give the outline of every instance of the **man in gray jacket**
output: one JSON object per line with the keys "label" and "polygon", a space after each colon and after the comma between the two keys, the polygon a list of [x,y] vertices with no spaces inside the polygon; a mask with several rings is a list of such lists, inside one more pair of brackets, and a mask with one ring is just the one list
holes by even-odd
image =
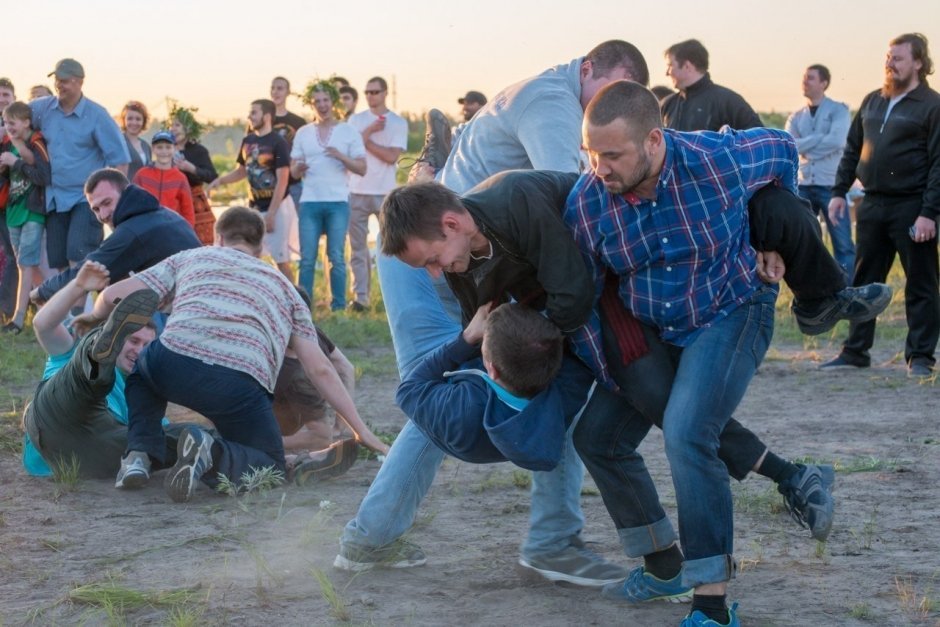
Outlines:
{"label": "man in gray jacket", "polygon": [[800,196],[810,203],[814,212],[825,220],[833,244],[833,256],[846,273],[848,282],[851,283],[854,270],[855,250],[851,232],[851,221],[846,219],[833,223],[829,218],[827,210],[836,173],[845,145],[850,122],[850,114],[847,105],[831,99],[824,94],[831,82],[829,69],[820,64],[813,64],[805,70],[802,83],[803,92],[808,104],[788,117],[785,128],[795,138],[799,157],[798,183]]}

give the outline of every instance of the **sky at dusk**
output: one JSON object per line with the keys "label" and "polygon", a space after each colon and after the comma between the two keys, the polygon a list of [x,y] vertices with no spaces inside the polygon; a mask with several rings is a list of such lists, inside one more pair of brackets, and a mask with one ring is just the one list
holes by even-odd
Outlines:
{"label": "sky at dusk", "polygon": [[[85,65],[85,94],[116,114],[127,99],[143,100],[158,118],[165,115],[167,96],[200,108],[199,118],[221,121],[246,115],[251,100],[267,96],[271,77],[284,74],[298,92],[310,78],[344,74],[360,92],[371,75],[383,75],[394,88],[388,104],[398,111],[420,112],[435,106],[456,117],[460,113],[456,99],[471,88],[491,96],[504,86],[580,56],[606,39],[624,39],[636,45],[647,57],[653,84],[668,84],[662,53],[670,44],[696,37],[710,50],[712,79],[741,93],[758,111],[790,111],[802,105],[800,82],[803,69],[814,62],[828,65],[834,78],[828,94],[856,109],[865,93],[881,85],[887,41],[903,32],[920,31],[931,40],[933,57],[940,60],[940,0],[912,0],[895,4],[865,0],[827,0],[763,3],[729,0],[636,3],[625,0],[581,0],[578,4],[529,0],[442,1],[421,3],[357,1],[331,3],[289,0],[271,3],[230,0],[142,2],[138,0],[32,0],[24,13],[5,11],[0,49],[0,76],[11,77],[22,99],[34,83],[53,84],[47,75],[60,57],[73,57]],[[295,99],[289,108],[309,116]]]}

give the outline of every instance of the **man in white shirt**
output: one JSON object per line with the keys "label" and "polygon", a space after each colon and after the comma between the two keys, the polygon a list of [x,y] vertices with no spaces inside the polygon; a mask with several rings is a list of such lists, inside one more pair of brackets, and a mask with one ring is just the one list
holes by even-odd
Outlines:
{"label": "man in white shirt", "polygon": [[354,301],[349,305],[352,311],[364,311],[370,305],[371,261],[367,240],[369,216],[378,214],[384,196],[396,186],[396,163],[400,155],[407,147],[408,126],[406,121],[386,107],[387,83],[383,78],[376,76],[368,81],[364,93],[370,109],[354,114],[346,121],[361,133],[366,152],[367,171],[364,175],[351,174],[349,183],[350,191],[350,216],[348,232],[351,253],[350,264],[353,276]]}

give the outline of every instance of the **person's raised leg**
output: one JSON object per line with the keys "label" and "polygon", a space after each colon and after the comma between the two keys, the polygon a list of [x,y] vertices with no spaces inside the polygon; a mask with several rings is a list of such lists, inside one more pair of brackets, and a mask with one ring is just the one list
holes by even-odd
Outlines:
{"label": "person's raised leg", "polygon": [[[426,270],[411,267],[394,257],[381,254],[377,258],[378,275],[400,375],[403,379],[423,357],[461,332],[460,313],[455,298],[445,284],[436,287]],[[451,304],[449,310],[442,302],[441,293],[449,297]]]}

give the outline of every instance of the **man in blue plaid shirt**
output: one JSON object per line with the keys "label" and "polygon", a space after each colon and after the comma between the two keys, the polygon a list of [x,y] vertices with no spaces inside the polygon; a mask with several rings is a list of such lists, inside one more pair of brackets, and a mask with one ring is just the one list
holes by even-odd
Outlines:
{"label": "man in blue plaid shirt", "polygon": [[[587,325],[573,335],[576,350],[593,368],[600,381],[612,384],[601,336],[601,309],[606,316],[608,304],[601,299],[608,273],[613,274],[616,300],[645,325],[658,331],[674,372],[662,427],[677,497],[680,533],[685,557],[681,575],[683,587],[695,587],[692,611],[681,625],[738,625],[733,606],[729,612],[725,599],[727,582],[736,572],[733,550],[733,510],[727,468],[717,455],[720,434],[742,398],[772,338],[777,287],[760,280],[758,255],[749,242],[747,202],[757,190],[773,183],[796,193],[797,154],[792,136],[770,128],[716,133],[682,133],[663,129],[655,96],[640,84],[620,80],[602,89],[586,109],[583,136],[593,171],[582,176],[569,195],[565,217],[592,275],[598,303]],[[621,367],[620,360],[611,360],[611,368]]]}

